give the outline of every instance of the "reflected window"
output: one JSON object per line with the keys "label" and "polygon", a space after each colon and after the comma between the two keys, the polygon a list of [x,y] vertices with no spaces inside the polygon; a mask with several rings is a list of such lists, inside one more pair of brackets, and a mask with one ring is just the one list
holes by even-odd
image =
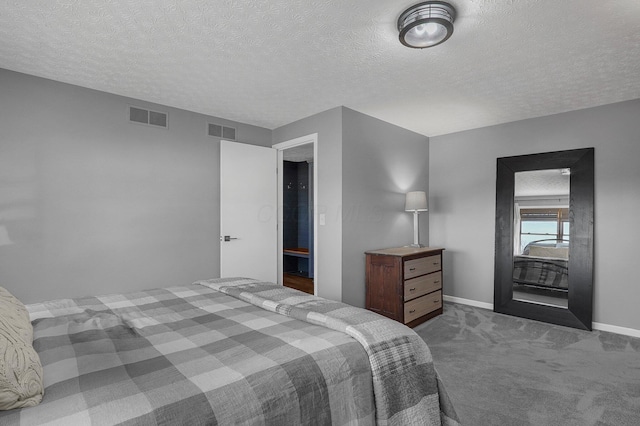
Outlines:
{"label": "reflected window", "polygon": [[569,208],[528,208],[520,210],[520,253],[531,242],[543,240],[569,241]]}

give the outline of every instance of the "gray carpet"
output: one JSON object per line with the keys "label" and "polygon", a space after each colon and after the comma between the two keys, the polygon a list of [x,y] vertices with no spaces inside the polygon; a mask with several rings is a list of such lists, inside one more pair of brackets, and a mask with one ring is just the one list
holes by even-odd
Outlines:
{"label": "gray carpet", "polygon": [[492,425],[610,425],[615,426],[640,425],[640,339],[599,331],[588,332],[495,313],[491,311],[459,304],[445,303],[444,314],[414,328],[431,349],[436,369],[440,374],[463,425],[471,426]]}

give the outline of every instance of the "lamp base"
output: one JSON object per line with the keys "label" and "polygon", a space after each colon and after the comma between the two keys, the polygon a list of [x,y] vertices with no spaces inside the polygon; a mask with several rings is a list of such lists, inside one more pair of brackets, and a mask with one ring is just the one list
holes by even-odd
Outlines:
{"label": "lamp base", "polygon": [[426,247],[418,242],[420,241],[419,234],[418,210],[414,210],[413,214],[414,230],[414,234],[413,243],[408,247],[413,247],[417,248]]}
{"label": "lamp base", "polygon": [[412,244],[406,247],[422,248],[426,247],[425,245],[419,244]]}

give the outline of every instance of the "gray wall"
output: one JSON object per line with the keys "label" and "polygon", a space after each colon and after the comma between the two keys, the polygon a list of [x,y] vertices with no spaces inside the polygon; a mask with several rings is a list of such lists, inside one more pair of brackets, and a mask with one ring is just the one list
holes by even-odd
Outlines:
{"label": "gray wall", "polygon": [[[219,140],[206,135],[207,121],[237,127],[237,140],[265,146],[318,132],[318,211],[326,214],[326,225],[318,228],[319,296],[364,306],[364,250],[407,244],[412,240],[412,217],[402,211],[405,191],[427,188],[428,139],[341,106],[274,130],[270,130],[149,103],[0,69],[0,129],[0,284],[27,303],[56,298],[127,291],[182,284],[219,275]],[[127,122],[129,105],[169,112],[169,129],[160,129]],[[427,214],[421,216],[422,241],[427,242]],[[343,167],[343,155],[350,161]]]}
{"label": "gray wall", "polygon": [[[319,269],[316,273],[318,294],[323,297],[363,307],[365,303],[365,276],[364,251],[374,249],[411,244],[413,236],[412,216],[404,212],[404,194],[410,190],[428,190],[428,138],[344,107],[338,107],[273,130],[273,144],[318,132],[318,157],[315,164],[318,168],[318,211],[326,214],[326,225],[318,228],[318,253]],[[428,242],[428,215],[421,216],[422,242]]]}
{"label": "gray wall", "polygon": [[[0,284],[27,303],[48,299],[125,291],[191,283],[195,279],[219,276],[219,146],[219,140],[206,135],[208,120],[237,127],[237,140],[267,146],[271,144],[270,130],[152,104],[0,69]],[[169,112],[169,129],[160,129],[128,122],[128,104]]]}
{"label": "gray wall", "polygon": [[[343,216],[342,251],[343,266],[342,275],[342,301],[363,308],[365,304],[365,251],[375,249],[408,245],[413,242],[413,215],[404,211],[405,194],[409,191],[418,190],[428,191],[429,147],[428,137],[407,130],[347,108],[343,108],[343,133],[342,194]],[[422,243],[427,244],[429,240],[428,229],[428,214],[424,213],[419,216]]]}
{"label": "gray wall", "polygon": [[640,330],[640,317],[637,313],[640,296],[637,274],[637,247],[640,240],[640,229],[637,218],[640,206],[640,100],[636,100],[599,107],[430,138],[430,244],[445,246],[445,294],[452,296],[488,303],[493,303],[494,233],[496,158],[524,154],[589,147],[595,147],[595,197],[594,322]]}
{"label": "gray wall", "polygon": [[273,144],[283,142],[314,133],[318,133],[318,154],[314,164],[317,168],[318,176],[317,186],[318,192],[318,197],[316,201],[318,212],[326,214],[326,225],[318,227],[318,250],[316,254],[319,267],[315,272],[318,296],[334,300],[341,300],[342,294],[342,227],[341,214],[342,192],[342,107],[337,107],[273,130]]}

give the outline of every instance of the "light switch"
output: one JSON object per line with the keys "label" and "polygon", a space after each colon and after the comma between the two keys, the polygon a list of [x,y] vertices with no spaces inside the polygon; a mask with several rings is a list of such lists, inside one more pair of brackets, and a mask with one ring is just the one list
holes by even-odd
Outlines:
{"label": "light switch", "polygon": [[326,223],[326,214],[322,213],[320,213],[319,216],[319,224],[320,226],[324,226]]}

